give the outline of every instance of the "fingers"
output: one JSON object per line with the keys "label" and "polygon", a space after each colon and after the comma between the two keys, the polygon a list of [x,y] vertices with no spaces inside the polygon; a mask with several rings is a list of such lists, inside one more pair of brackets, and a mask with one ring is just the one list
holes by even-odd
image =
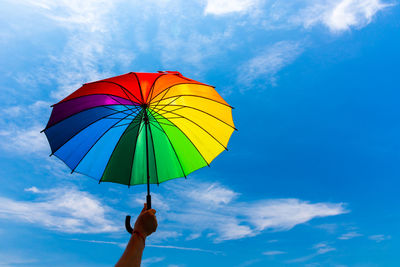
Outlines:
{"label": "fingers", "polygon": [[148,212],[154,215],[156,214],[156,210],[155,209],[151,209],[149,210],[148,211]]}

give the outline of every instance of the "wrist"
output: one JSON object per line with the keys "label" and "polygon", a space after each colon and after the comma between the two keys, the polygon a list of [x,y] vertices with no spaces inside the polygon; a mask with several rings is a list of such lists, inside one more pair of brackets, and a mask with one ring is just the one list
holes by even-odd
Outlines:
{"label": "wrist", "polygon": [[134,235],[139,238],[139,239],[143,241],[143,244],[145,244],[146,237],[141,231],[135,230],[132,232],[132,235]]}

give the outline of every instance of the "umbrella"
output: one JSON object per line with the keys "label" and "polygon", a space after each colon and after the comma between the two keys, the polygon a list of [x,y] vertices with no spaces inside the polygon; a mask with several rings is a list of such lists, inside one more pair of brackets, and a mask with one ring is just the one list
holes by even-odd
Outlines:
{"label": "umbrella", "polygon": [[[216,91],[214,87],[185,77],[178,72],[167,71],[155,73],[137,73],[133,72],[110,78],[85,84],[77,90],[53,106],[51,116],[44,130],[53,154],[61,160],[74,172],[81,173],[96,179],[100,182],[110,182],[129,185],[147,184],[147,208],[151,209],[150,184],[158,184],[171,179],[183,177],[194,171],[210,164],[215,157],[227,148],[228,141],[235,128],[232,118],[232,108]],[[127,216],[127,223],[131,217]]]}

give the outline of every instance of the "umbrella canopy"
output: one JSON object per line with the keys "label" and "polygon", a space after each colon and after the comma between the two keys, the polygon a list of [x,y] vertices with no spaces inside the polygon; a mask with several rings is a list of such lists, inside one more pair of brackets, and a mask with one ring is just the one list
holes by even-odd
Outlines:
{"label": "umbrella canopy", "polygon": [[212,160],[226,148],[230,137],[235,128],[232,118],[231,106],[215,91],[214,87],[184,77],[178,72],[136,73],[132,72],[111,78],[85,84],[73,93],[53,106],[51,116],[44,131],[51,147],[52,154],[59,158],[74,171],[94,178],[101,182],[113,182],[127,185],[148,184],[157,184],[174,178],[185,177],[190,173],[210,164]]}

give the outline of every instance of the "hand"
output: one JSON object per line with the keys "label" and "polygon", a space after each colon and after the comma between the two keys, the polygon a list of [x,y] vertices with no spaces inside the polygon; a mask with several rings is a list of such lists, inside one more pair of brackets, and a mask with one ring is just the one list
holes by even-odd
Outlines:
{"label": "hand", "polygon": [[152,209],[147,210],[147,204],[145,203],[143,209],[140,214],[136,220],[134,227],[134,231],[138,231],[146,237],[150,235],[154,232],[156,231],[158,225],[157,220],[155,215],[156,211]]}

